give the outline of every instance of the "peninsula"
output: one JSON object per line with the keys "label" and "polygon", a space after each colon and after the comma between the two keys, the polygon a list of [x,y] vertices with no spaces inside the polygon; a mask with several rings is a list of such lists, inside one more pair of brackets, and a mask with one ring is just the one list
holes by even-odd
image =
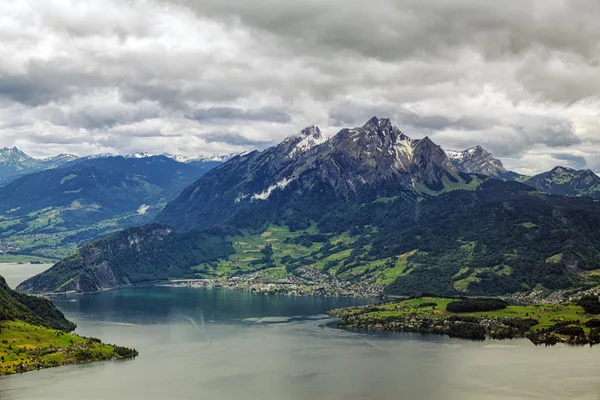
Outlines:
{"label": "peninsula", "polygon": [[139,353],[134,349],[112,345],[104,344],[97,338],[80,336],[70,333],[76,326],[71,322],[47,299],[22,294],[10,289],[4,279],[0,276],[0,376],[18,373],[70,364],[117,359],[127,359],[136,357]]}
{"label": "peninsula", "polygon": [[600,302],[597,296],[585,296],[574,302],[550,304],[511,305],[502,300],[493,298],[446,298],[424,297],[383,304],[352,307],[329,311],[330,315],[338,319],[338,327],[348,329],[389,330],[387,331],[445,334],[449,336],[477,340],[490,339],[507,339],[526,337],[536,344],[553,345],[559,343],[600,345]]}

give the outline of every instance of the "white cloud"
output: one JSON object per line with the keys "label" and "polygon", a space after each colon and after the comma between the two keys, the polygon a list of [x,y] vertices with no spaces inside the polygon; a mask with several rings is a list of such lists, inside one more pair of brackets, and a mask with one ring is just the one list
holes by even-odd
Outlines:
{"label": "white cloud", "polygon": [[446,148],[462,149],[481,143],[515,170],[537,172],[559,162],[584,159],[596,172],[600,170],[599,98],[600,4],[593,0],[512,0],[494,4],[477,0],[381,0],[374,4],[358,0],[306,1],[246,0],[219,1],[115,0],[6,0],[0,3],[0,124],[0,146],[17,146],[37,157],[67,152],[81,155],[106,152],[121,153],[140,151],[192,154],[228,153],[265,147],[309,125],[318,124],[326,134],[336,133],[341,126],[362,124],[373,115],[390,118],[410,137],[428,136]]}

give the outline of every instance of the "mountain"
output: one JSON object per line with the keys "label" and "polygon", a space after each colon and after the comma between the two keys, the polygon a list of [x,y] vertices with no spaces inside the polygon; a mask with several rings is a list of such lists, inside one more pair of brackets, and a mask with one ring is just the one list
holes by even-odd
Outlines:
{"label": "mountain", "polygon": [[110,237],[86,244],[73,254],[55,265],[51,274],[41,274],[26,281],[19,286],[19,291],[64,292],[68,291],[89,292],[143,283],[164,281],[173,276],[186,277],[195,277],[189,267],[230,255],[233,250],[230,243],[224,241],[224,234],[219,230],[182,234],[174,233],[170,228],[158,225],[150,225],[122,231]]}
{"label": "mountain", "polygon": [[361,127],[342,130],[333,137],[325,137],[317,127],[310,127],[266,150],[239,155],[206,173],[166,206],[156,219],[161,224],[129,229],[88,244],[47,271],[23,283],[18,290],[37,292],[89,291],[178,278],[231,279],[229,285],[246,288],[267,283],[289,292],[372,296],[383,293],[412,295],[426,292],[449,295],[472,294],[501,294],[535,290],[575,289],[600,284],[600,208],[594,199],[545,195],[524,184],[460,172],[441,148],[429,139],[412,140],[386,119],[373,118]]}
{"label": "mountain", "polygon": [[128,229],[110,237],[86,244],[77,253],[63,260],[47,271],[21,284],[17,290],[31,292],[86,292],[182,278],[222,279],[230,277],[235,288],[249,287],[253,282],[273,284],[278,282],[282,291],[290,290],[290,286],[310,288],[304,293],[337,295],[346,294],[369,296],[385,293],[408,296],[429,293],[449,295],[498,295],[536,290],[578,289],[600,284],[600,207],[591,199],[543,195],[522,184],[489,179],[473,190],[453,190],[436,196],[406,197],[402,192],[397,196],[352,203],[341,203],[325,211],[304,229],[288,225],[268,214],[263,214],[263,226],[239,226],[256,219],[256,215],[248,214],[249,220],[235,221],[222,228],[179,233],[160,225]]}
{"label": "mountain", "polygon": [[550,171],[539,174],[524,180],[523,183],[533,187],[540,191],[565,196],[600,198],[600,178],[590,170],[579,170],[558,166]]}
{"label": "mountain", "polygon": [[64,331],[71,331],[75,329],[75,325],[64,317],[63,313],[56,308],[49,300],[39,297],[29,296],[15,291],[9,288],[4,278],[0,276],[0,322],[6,320],[17,320],[24,321],[31,324]]}
{"label": "mountain", "polygon": [[479,145],[463,151],[445,151],[453,165],[459,170],[463,172],[483,175],[505,180],[518,180],[521,175],[511,171],[506,170],[501,161],[495,157]]}
{"label": "mountain", "polygon": [[4,185],[23,175],[40,171],[47,169],[56,168],[66,163],[78,158],[72,155],[64,154],[49,158],[43,159],[36,159],[27,155],[16,147],[12,148],[4,148],[0,149],[0,185]]}
{"label": "mountain", "polygon": [[[279,215],[285,208],[289,220],[296,218],[296,210],[300,211],[302,220],[314,218],[311,212],[320,214],[332,204],[348,201],[357,201],[405,192],[415,195],[419,191],[439,191],[449,186],[462,184],[472,179],[461,173],[448,159],[443,150],[428,138],[414,140],[405,135],[387,119],[379,119],[374,117],[361,127],[342,130],[332,138],[324,137],[318,127],[310,127],[286,139],[278,145],[261,152],[257,151],[234,157],[224,164],[208,173],[186,189],[157,216],[156,222],[168,225],[182,231],[203,228],[226,222],[247,209],[263,209],[273,215]],[[306,204],[311,204],[311,210],[307,210]]]}
{"label": "mountain", "polygon": [[483,175],[507,181],[519,181],[540,191],[562,196],[585,197],[600,198],[600,178],[590,170],[579,170],[558,166],[549,171],[530,177],[506,170],[500,160],[493,157],[494,156],[479,145],[463,151],[446,151],[447,155],[455,167],[462,172]]}
{"label": "mountain", "polygon": [[[166,203],[176,197],[180,191],[216,164],[209,163],[193,164],[180,163],[164,156],[153,156],[142,158],[108,157],[89,159],[78,159],[56,168],[22,176],[4,187],[0,187],[0,214],[2,221],[0,232],[0,250],[10,251],[55,257],[74,250],[75,245],[128,226],[139,225],[149,222]],[[54,254],[61,245],[64,250],[61,254]]]}

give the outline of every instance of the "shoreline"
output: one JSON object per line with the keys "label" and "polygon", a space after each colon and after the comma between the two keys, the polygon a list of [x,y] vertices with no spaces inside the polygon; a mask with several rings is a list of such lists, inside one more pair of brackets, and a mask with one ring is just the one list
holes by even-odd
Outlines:
{"label": "shoreline", "polygon": [[0,322],[0,377],[7,376],[44,369],[76,364],[86,364],[94,362],[135,359],[139,354],[136,349],[101,342],[98,338],[80,336],[76,334],[29,324],[18,320],[6,320]]}
{"label": "shoreline", "polygon": [[449,312],[446,307],[457,299],[439,298],[419,298],[396,302],[373,305],[351,307],[328,311],[330,316],[337,319],[337,328],[348,330],[355,329],[374,331],[408,332],[428,334],[439,334],[453,337],[473,340],[527,338],[534,344],[550,346],[560,343],[576,345],[600,345],[600,316],[585,313],[583,309],[572,303],[562,304],[540,304],[525,306],[506,306],[492,310],[476,312]]}
{"label": "shoreline", "polygon": [[321,282],[317,283],[313,282],[277,282],[245,280],[234,277],[219,280],[215,279],[190,279],[174,280],[164,283],[158,283],[153,286],[180,288],[180,287],[199,288],[217,288],[250,292],[261,295],[313,296],[326,297],[344,297],[367,298],[375,299],[384,297],[382,290],[357,290],[351,287],[341,287]]}

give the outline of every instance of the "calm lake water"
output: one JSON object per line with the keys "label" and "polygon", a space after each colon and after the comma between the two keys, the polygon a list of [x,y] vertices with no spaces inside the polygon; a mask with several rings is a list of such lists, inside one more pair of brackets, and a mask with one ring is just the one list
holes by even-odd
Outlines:
{"label": "calm lake water", "polygon": [[600,399],[600,348],[580,348],[561,346],[551,348],[535,347],[525,340],[473,342],[431,335],[354,333],[335,329],[324,313],[331,308],[361,303],[357,300],[308,297],[258,296],[243,292],[209,289],[146,287],[58,299],[56,303],[78,326],[77,333],[99,337],[105,341],[138,348],[140,355],[136,360],[61,367],[0,378],[0,398],[4,400],[31,399],[236,399],[278,400],[397,399]]}
{"label": "calm lake water", "polygon": [[10,287],[14,289],[18,284],[29,278],[50,268],[54,264],[32,264],[4,263],[0,263],[0,276],[4,277]]}

